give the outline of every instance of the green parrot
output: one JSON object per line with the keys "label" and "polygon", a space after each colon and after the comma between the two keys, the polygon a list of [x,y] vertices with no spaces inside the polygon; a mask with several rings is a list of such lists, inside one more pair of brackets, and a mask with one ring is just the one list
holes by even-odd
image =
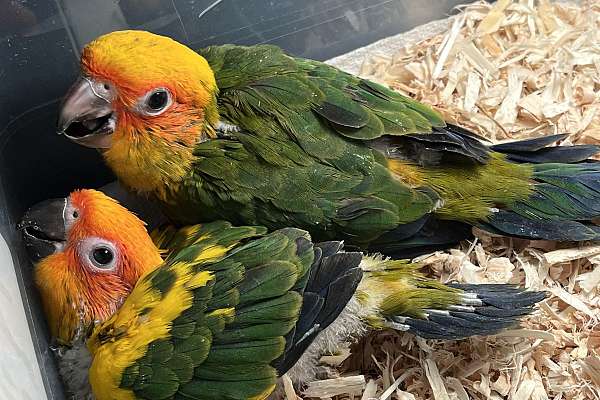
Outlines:
{"label": "green parrot", "polygon": [[251,400],[281,397],[281,376],[286,373],[299,388],[314,379],[321,355],[338,349],[344,341],[358,339],[371,329],[392,328],[428,338],[456,339],[474,335],[488,335],[516,325],[520,317],[531,312],[535,304],[545,298],[545,293],[528,291],[509,285],[446,285],[421,275],[416,264],[344,251],[342,241],[313,243],[308,232],[289,227],[268,233],[265,227],[236,227],[222,221],[176,228],[170,225],[157,230],[151,240],[142,221],[110,197],[91,189],[72,192],[68,198],[44,201],[28,210],[20,225],[25,244],[34,263],[34,277],[41,296],[51,334],[55,338],[60,371],[68,392],[77,399],[114,400],[146,399]]}
{"label": "green parrot", "polygon": [[586,160],[598,151],[598,146],[547,147],[565,136],[559,135],[490,146],[466,130],[446,123],[436,111],[381,85],[346,73],[321,62],[288,56],[275,46],[212,46],[195,52],[172,39],[142,31],[119,31],[104,35],[85,46],[81,58],[81,78],[72,86],[61,107],[57,130],[74,142],[97,149],[125,187],[159,201],[170,220],[181,225],[221,219],[240,225],[262,225],[272,230],[293,226],[309,231],[316,240],[343,240],[353,248],[401,257],[443,249],[471,235],[473,225],[494,233],[534,239],[577,241],[599,239],[599,228],[589,222],[600,215],[600,163]]}

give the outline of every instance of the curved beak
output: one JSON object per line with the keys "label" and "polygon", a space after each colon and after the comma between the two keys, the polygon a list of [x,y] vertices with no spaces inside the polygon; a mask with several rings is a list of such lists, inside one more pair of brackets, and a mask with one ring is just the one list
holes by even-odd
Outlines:
{"label": "curved beak", "polygon": [[78,144],[93,148],[109,148],[111,144],[111,136],[114,131],[116,120],[113,108],[108,98],[100,93],[95,82],[91,78],[81,77],[71,86],[61,105],[57,127],[58,133],[63,134],[69,139]]}
{"label": "curved beak", "polygon": [[62,250],[67,239],[64,211],[67,205],[67,198],[45,200],[35,205],[26,212],[21,222],[16,227],[21,231],[25,245],[31,259],[35,263],[50,255]]}

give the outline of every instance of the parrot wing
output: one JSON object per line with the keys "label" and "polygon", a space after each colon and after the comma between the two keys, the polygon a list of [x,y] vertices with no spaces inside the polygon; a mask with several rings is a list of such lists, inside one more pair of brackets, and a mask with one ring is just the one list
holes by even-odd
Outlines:
{"label": "parrot wing", "polygon": [[[281,368],[290,368],[301,354],[295,351],[296,347],[312,341],[310,328],[315,325],[298,322],[316,318],[325,328],[331,316],[336,317],[354,292],[355,282],[360,273],[355,253],[331,275],[332,283],[341,283],[348,288],[330,297],[326,292],[320,301],[326,305],[314,308],[308,300],[303,306],[303,296],[314,297],[315,280],[311,275],[311,269],[318,269],[326,262],[321,249],[313,246],[307,233],[296,229],[286,229],[264,235],[256,228],[233,228],[225,223],[217,222],[179,231],[165,230],[159,238],[162,243],[171,243],[182,250],[170,252],[163,265],[142,277],[116,314],[95,329],[87,344],[94,358],[89,374],[92,387],[97,399],[146,399],[151,400],[181,398],[224,399],[264,399],[274,389]],[[329,257],[342,249],[340,244]],[[308,315],[308,311],[316,311],[316,315]],[[193,244],[186,246],[181,241]]]}
{"label": "parrot wing", "polygon": [[[555,162],[569,163],[581,161],[584,147],[588,158],[597,152],[597,146],[577,146],[569,151],[564,149],[559,150],[562,154],[558,157],[555,149],[538,151],[565,136],[559,135],[522,142],[515,146],[511,143],[488,147],[484,144],[487,140],[462,128],[446,123],[441,115],[428,106],[377,83],[354,76],[322,62],[287,56],[279,47],[266,45],[250,46],[223,45],[209,47],[200,51],[212,67],[220,90],[218,99],[220,116],[246,132],[265,137],[279,137],[295,140],[306,153],[323,160],[330,160],[340,156],[331,145],[322,146],[337,136],[347,139],[359,140],[386,153],[402,153],[405,159],[414,160],[418,157],[426,157],[428,166],[444,154],[485,164],[491,151],[511,152],[510,160],[521,162]],[[536,157],[519,157],[525,145],[529,152],[536,151]]]}
{"label": "parrot wing", "polygon": [[[239,138],[242,142],[255,141],[254,135],[262,138],[261,145],[269,141],[281,143],[291,140],[299,145],[303,152],[320,160],[338,164],[348,150],[356,151],[356,147],[349,144],[349,139],[368,148],[376,148],[385,154],[403,149],[409,159],[414,157],[410,150],[424,151],[424,157],[434,157],[441,151],[484,164],[489,158],[489,148],[482,143],[485,139],[463,129],[446,123],[440,114],[429,107],[380,84],[354,76],[322,62],[287,56],[279,47],[264,45],[247,47],[230,45],[208,47],[200,51],[212,67],[220,90],[218,100],[220,117],[253,138]],[[293,151],[294,146],[283,146],[283,156],[301,164],[303,158]],[[271,154],[260,154],[268,161],[281,162],[282,148],[276,148]],[[254,146],[255,150],[267,153],[263,147]]]}
{"label": "parrot wing", "polygon": [[334,151],[329,141],[340,142],[340,138],[358,140],[370,140],[387,135],[400,135],[431,132],[436,127],[443,128],[446,124],[440,115],[429,107],[376,83],[356,77],[321,62],[287,56],[279,47],[267,45],[246,46],[225,45],[208,47],[199,51],[213,69],[219,90],[218,102],[220,116],[230,123],[255,135],[296,141],[306,153],[323,160],[337,158],[344,148]]}
{"label": "parrot wing", "polygon": [[[374,160],[373,154],[364,156],[365,165],[344,171],[330,164],[324,164],[305,156],[303,160],[304,164],[291,167],[279,167],[261,160],[257,154],[269,146],[258,146],[256,151],[239,141],[221,140],[210,140],[196,146],[194,172],[183,184],[178,196],[171,204],[178,204],[165,212],[174,220],[185,223],[197,221],[200,207],[202,220],[226,219],[238,225],[249,224],[263,225],[272,230],[287,226],[295,226],[310,230],[312,235],[319,240],[330,240],[352,237],[357,241],[367,243],[384,232],[415,221],[427,215],[435,208],[437,196],[433,191],[423,188],[412,188],[391,177],[386,167]],[[239,135],[240,141],[248,141],[250,136]],[[278,146],[273,142],[273,152]],[[366,151],[357,148],[357,152]]]}

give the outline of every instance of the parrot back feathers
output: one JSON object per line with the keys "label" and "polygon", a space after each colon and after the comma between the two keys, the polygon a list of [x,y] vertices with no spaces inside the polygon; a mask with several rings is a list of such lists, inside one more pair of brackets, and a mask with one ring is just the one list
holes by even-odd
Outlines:
{"label": "parrot back feathers", "polygon": [[[230,192],[234,201],[251,187],[254,194],[239,203],[250,204],[249,218],[238,222],[248,223],[276,221],[270,229],[281,227],[279,219],[284,215],[287,222],[308,229],[320,240],[343,238],[360,247],[398,257],[412,256],[447,247],[471,236],[469,224],[498,233],[538,239],[577,240],[594,238],[596,233],[589,223],[590,215],[599,215],[590,204],[598,199],[594,191],[562,187],[548,177],[547,162],[560,163],[562,172],[569,163],[580,162],[597,152],[599,146],[547,147],[565,137],[561,135],[490,146],[483,138],[460,127],[447,123],[432,109],[379,84],[358,78],[320,62],[290,57],[272,46],[217,46],[200,51],[214,70],[220,90],[218,100],[221,116],[241,128],[231,135],[244,146],[248,155],[231,173],[226,186],[218,189],[219,200]],[[223,165],[219,164],[218,171],[208,171],[210,157],[206,153],[196,169],[212,183],[204,185],[207,191],[212,190],[213,175],[223,179]],[[257,182],[249,174],[235,171],[249,165],[251,157],[256,159],[253,176],[269,177]],[[248,55],[262,59],[261,63],[248,63]],[[568,229],[561,232],[556,221],[564,221]],[[239,218],[239,214],[218,216],[224,218]],[[588,173],[595,177],[595,167],[588,167]],[[196,151],[210,145],[201,143]],[[279,176],[273,171],[287,171]]]}
{"label": "parrot back feathers", "polygon": [[443,126],[444,122],[440,115],[430,108],[379,84],[358,78],[321,62],[289,57],[279,48],[268,45],[244,46],[224,45],[205,48],[198,51],[211,64],[220,92],[218,100],[222,115],[248,121],[248,115],[258,120],[265,116],[273,117],[285,130],[297,131],[298,126],[288,123],[294,120],[293,115],[305,111],[313,112],[312,123],[325,123],[342,136],[354,139],[367,140],[384,135],[431,131],[432,126]]}
{"label": "parrot back feathers", "polygon": [[[405,185],[387,186],[377,174],[377,168],[371,167],[372,178],[348,191],[347,199],[338,206],[336,215],[330,217],[344,234],[362,242],[363,247],[397,257],[411,256],[450,246],[470,236],[468,224],[494,232],[528,238],[560,240],[584,240],[596,237],[595,230],[586,221],[599,214],[591,204],[600,200],[594,188],[580,189],[582,171],[596,179],[596,167],[565,168],[566,163],[581,162],[599,150],[598,146],[547,147],[565,136],[561,135],[489,146],[480,137],[462,128],[446,123],[431,109],[376,83],[360,79],[319,62],[292,58],[271,47],[230,47],[209,50],[205,56],[215,68],[216,81],[223,80],[219,100],[223,115],[249,130],[239,138],[244,143],[250,141],[241,137],[276,136],[286,131],[309,156],[332,163],[338,168],[352,168],[343,161],[345,152],[360,154],[361,150],[341,137],[362,141],[364,146],[382,154],[389,170]],[[288,72],[275,83],[272,69],[246,65],[247,76],[231,77],[234,61],[246,52],[258,52],[268,59],[266,65],[276,65]],[[298,193],[294,204],[285,204],[278,198],[271,203],[289,211],[297,208],[304,194]],[[286,107],[260,107],[253,103],[264,97]],[[280,104],[283,91],[303,99],[304,105],[290,100]],[[293,151],[285,147],[285,158],[301,164]],[[563,182],[570,181],[569,186],[556,184],[556,170],[561,170]],[[412,192],[406,188],[428,188],[429,194]],[[551,171],[543,163],[562,163]],[[268,146],[252,147],[259,155]],[[560,229],[557,221],[564,222],[568,229]],[[441,208],[431,205],[440,200]],[[227,106],[235,103],[239,110]],[[300,183],[304,180],[299,177],[294,181]],[[573,177],[563,176],[570,171]],[[344,182],[342,175],[336,181]]]}

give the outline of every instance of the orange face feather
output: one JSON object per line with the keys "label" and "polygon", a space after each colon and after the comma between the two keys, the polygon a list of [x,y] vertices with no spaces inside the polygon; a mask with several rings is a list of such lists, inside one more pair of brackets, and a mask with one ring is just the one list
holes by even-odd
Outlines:
{"label": "orange face feather", "polygon": [[[142,192],[154,191],[163,192],[165,186],[173,185],[188,172],[192,161],[192,147],[199,141],[214,135],[214,127],[218,122],[216,103],[217,88],[213,72],[204,58],[185,46],[169,38],[142,31],[118,31],[100,37],[86,46],[81,57],[82,74],[93,81],[102,90],[106,90],[111,103],[116,121],[111,146],[103,152],[107,162],[125,184]],[[168,102],[167,106],[157,111],[151,107],[151,96],[162,91]]]}
{"label": "orange face feather", "polygon": [[82,190],[71,193],[65,213],[67,224],[67,239],[62,250],[43,259],[35,267],[35,280],[41,295],[52,335],[62,341],[68,343],[77,335],[78,329],[86,327],[96,321],[101,321],[112,315],[142,275],[158,266],[162,261],[158,250],[152,242],[146,231],[144,223],[114,200],[97,191],[89,190]]}

